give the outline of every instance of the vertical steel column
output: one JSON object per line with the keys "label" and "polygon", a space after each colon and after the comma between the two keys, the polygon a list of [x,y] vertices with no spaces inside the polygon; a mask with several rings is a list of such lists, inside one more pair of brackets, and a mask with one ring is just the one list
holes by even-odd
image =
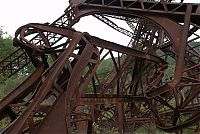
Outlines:
{"label": "vertical steel column", "polygon": [[180,42],[181,47],[179,49],[178,60],[177,58],[175,73],[174,80],[176,81],[174,81],[176,85],[180,80],[184,69],[184,62],[186,47],[187,45],[188,33],[190,25],[190,21],[192,10],[192,4],[188,4],[187,7],[186,13],[185,15],[184,24],[183,28],[182,35]]}

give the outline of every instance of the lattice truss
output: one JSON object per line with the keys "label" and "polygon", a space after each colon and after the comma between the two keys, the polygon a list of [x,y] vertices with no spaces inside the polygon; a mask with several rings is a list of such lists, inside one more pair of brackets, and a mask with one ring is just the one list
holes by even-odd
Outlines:
{"label": "lattice truss", "polygon": [[[199,130],[200,113],[199,109],[200,97],[200,45],[192,42],[199,41],[200,15],[200,4],[187,4],[182,1],[163,1],[143,0],[139,1],[131,0],[70,0],[70,6],[66,9],[64,14],[51,24],[42,24],[30,23],[19,28],[14,39],[14,45],[20,48],[9,57],[0,63],[1,72],[9,77],[16,73],[31,62],[35,66],[35,71],[13,91],[0,102],[0,121],[9,118],[11,122],[1,132],[10,134],[17,133],[53,133],[57,134],[80,133],[102,133],[109,131],[120,133],[132,133],[142,127],[150,131],[153,125],[162,130],[168,132],[181,132],[185,129]],[[86,32],[80,32],[74,28],[81,18],[90,15],[126,36],[131,40],[126,46],[113,41],[108,41],[99,37],[93,36]],[[122,20],[129,28],[124,27],[116,23]],[[110,64],[106,68],[106,63]]]}

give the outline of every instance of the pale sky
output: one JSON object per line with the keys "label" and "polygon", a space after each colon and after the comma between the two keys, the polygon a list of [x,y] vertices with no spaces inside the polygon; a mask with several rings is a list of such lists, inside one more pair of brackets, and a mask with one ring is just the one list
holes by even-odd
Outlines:
{"label": "pale sky", "polygon": [[[63,14],[68,5],[68,0],[1,0],[0,5],[1,5],[0,12],[0,26],[3,26],[3,29],[8,32],[9,35],[14,36],[14,34],[17,28],[28,23],[41,23],[52,22],[56,19]],[[99,26],[94,26],[90,25],[88,28],[88,22],[90,22],[90,24],[95,24],[97,20],[87,20],[91,18],[85,18],[81,20],[81,24],[77,24],[79,29],[81,26],[81,31],[85,31],[89,29],[93,31],[96,28],[101,26],[97,25]],[[106,34],[107,31],[103,30],[103,28],[94,31],[99,33],[103,33],[102,32]],[[200,3],[200,0],[188,0],[185,2],[193,2]]]}
{"label": "pale sky", "polygon": [[0,12],[0,26],[3,26],[3,29],[8,32],[11,36],[14,36],[14,32],[15,32],[17,28],[28,23],[41,23],[52,22],[57,18],[63,14],[68,5],[68,0],[1,0],[0,5],[1,5]]}

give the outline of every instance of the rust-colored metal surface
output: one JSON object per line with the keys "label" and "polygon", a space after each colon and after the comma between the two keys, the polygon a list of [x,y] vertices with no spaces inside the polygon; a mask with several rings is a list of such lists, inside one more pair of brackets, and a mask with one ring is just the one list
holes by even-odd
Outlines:
{"label": "rust-colored metal surface", "polygon": [[[19,59],[15,66],[22,65],[14,69],[10,68],[11,72],[6,71],[7,64],[2,64],[3,72],[10,76],[31,62],[36,69],[30,76],[0,102],[0,120],[6,118],[10,118],[10,124],[2,130],[2,133],[9,134],[31,133],[46,134],[95,133],[103,133],[107,131],[114,133],[132,133],[142,127],[152,133],[152,125],[166,132],[181,132],[187,128],[191,128],[193,132],[199,131],[200,113],[200,45],[196,45],[192,42],[198,41],[200,37],[198,33],[200,26],[200,4],[182,3],[185,1],[174,2],[162,0],[158,1],[152,0],[74,0],[70,0],[70,6],[66,9],[64,14],[51,24],[44,24],[30,23],[19,28],[16,32],[14,40],[14,45],[20,47],[15,53],[23,50],[22,54],[27,58],[16,56],[24,60]],[[80,32],[73,27],[82,18],[91,15],[112,28],[130,38],[130,43],[125,46],[113,41],[113,42],[97,37],[93,36],[86,32]],[[124,22],[131,28],[127,29],[116,24],[119,20]],[[11,57],[9,63],[14,63]],[[110,64],[107,68],[105,63]]]}

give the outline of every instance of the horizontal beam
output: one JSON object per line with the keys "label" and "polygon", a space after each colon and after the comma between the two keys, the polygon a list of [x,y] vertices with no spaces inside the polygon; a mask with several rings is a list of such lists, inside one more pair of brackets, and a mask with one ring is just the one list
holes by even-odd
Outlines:
{"label": "horizontal beam", "polygon": [[85,95],[85,96],[80,98],[80,103],[82,104],[86,104],[90,105],[95,104],[111,104],[124,103],[139,102],[144,102],[148,100],[144,97],[135,96],[129,95],[104,95],[104,96],[89,94],[91,95]]}

